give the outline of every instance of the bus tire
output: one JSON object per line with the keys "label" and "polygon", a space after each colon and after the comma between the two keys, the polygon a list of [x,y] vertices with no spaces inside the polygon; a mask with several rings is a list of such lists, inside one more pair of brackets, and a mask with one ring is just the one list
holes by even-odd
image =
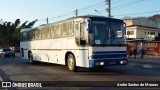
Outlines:
{"label": "bus tire", "polygon": [[74,71],[72,72],[76,72],[78,69],[77,65],[76,67],[76,62],[74,57],[73,54],[69,54],[67,59],[67,63],[69,70]]}
{"label": "bus tire", "polygon": [[1,58],[5,58],[5,55],[3,54],[0,55]]}
{"label": "bus tire", "polygon": [[33,56],[34,55],[30,52],[28,56],[29,63],[34,64]]}

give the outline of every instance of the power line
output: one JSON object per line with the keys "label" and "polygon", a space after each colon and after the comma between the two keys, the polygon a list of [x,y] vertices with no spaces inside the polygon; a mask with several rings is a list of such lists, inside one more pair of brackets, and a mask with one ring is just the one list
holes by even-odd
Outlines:
{"label": "power line", "polygon": [[[78,10],[77,8],[78,12],[82,13],[83,12],[92,11],[90,10],[94,11],[98,9],[96,8],[103,8],[101,7],[106,6],[106,2],[105,4],[106,1],[105,1],[92,5],[90,5],[90,6],[79,9]],[[113,10],[118,9],[129,6],[136,4],[136,3],[144,1],[145,0],[138,0],[136,1],[124,4],[117,6],[116,6],[110,9],[115,9]],[[53,17],[48,18],[50,21],[50,19],[54,19],[68,16],[72,14],[74,14],[75,11],[71,11],[71,12],[66,13]],[[112,2],[110,2],[111,4],[120,2],[121,1],[123,0],[112,0]],[[37,22],[46,21],[46,19],[40,19],[42,20],[38,20]],[[103,10],[98,12],[104,12],[105,11],[106,13],[106,10]],[[125,16],[123,15],[113,15],[116,16]],[[143,13],[135,13],[138,14],[145,14]],[[131,14],[126,14],[129,15]],[[78,13],[77,14],[78,16]]]}
{"label": "power line", "polygon": [[120,16],[133,15],[144,14],[151,13],[160,12],[160,11],[152,11],[148,12],[138,13],[131,14],[119,15],[113,15],[116,16]]}
{"label": "power line", "polygon": [[104,7],[102,6],[106,6],[106,5],[103,5],[96,7],[83,11],[81,11],[81,13],[83,12],[92,11],[90,10],[94,11],[96,9]]}
{"label": "power line", "polygon": [[105,1],[98,3],[84,8],[78,9],[79,11],[83,10],[82,11],[87,9],[90,8],[100,5],[105,3]]}
{"label": "power line", "polygon": [[110,3],[113,4],[123,1],[121,0],[117,0],[117,1]]}
{"label": "power line", "polygon": [[[130,6],[135,4],[139,2],[141,2],[145,0],[138,0],[133,2],[127,3],[126,4],[122,4],[122,5],[117,6],[110,9],[114,9],[115,10],[115,9],[123,8],[124,7]],[[112,5],[113,3],[117,3],[123,0],[117,0],[113,2],[110,2]],[[108,7],[107,12],[109,11],[109,7]],[[106,10],[102,10],[104,12],[105,11],[106,12]],[[107,3],[109,0],[106,0]],[[108,6],[111,5],[108,3]],[[99,12],[101,12],[100,10]],[[132,4],[130,5],[130,4]],[[111,10],[110,10],[111,11]],[[94,12],[95,13],[95,12]],[[108,14],[109,14],[109,13]],[[111,13],[110,13],[111,14]],[[110,16],[110,15],[109,15]]]}
{"label": "power line", "polygon": [[144,1],[145,0],[138,0],[133,2],[132,2],[121,5],[113,7],[112,9],[117,9],[125,7],[131,5],[129,6],[136,4],[136,3]]}
{"label": "power line", "polygon": [[[97,8],[97,7],[99,8],[103,6],[101,4],[103,4],[104,3],[104,1],[87,7],[85,7],[80,9],[78,9],[79,11],[84,12],[88,11],[92,9],[93,10],[94,8]],[[51,17],[47,19],[60,18],[60,17],[68,16],[69,15],[74,13],[74,11],[71,12],[65,13],[66,14],[58,15],[59,16]],[[46,21],[46,19],[41,19],[41,20],[39,20],[37,22]],[[101,5],[101,6],[100,5]],[[103,5],[104,6],[104,5]]]}

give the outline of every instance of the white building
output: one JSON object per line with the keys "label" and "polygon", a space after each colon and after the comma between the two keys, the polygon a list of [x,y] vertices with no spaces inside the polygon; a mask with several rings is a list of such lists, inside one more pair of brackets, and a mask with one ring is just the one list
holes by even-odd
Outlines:
{"label": "white building", "polygon": [[124,20],[126,24],[127,28],[126,29],[126,37],[129,39],[140,39],[138,38],[145,40],[154,40],[156,36],[157,37],[159,36],[160,38],[160,28],[159,30],[156,24],[156,23],[151,20],[147,18],[133,18],[135,19],[130,19]]}

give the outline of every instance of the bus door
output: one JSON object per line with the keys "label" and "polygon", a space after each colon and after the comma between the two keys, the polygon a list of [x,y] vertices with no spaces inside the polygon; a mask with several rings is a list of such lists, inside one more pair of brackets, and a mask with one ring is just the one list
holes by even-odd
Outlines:
{"label": "bus door", "polygon": [[86,34],[87,30],[87,26],[86,28],[87,24],[85,23],[76,22],[75,25],[75,41],[77,45],[77,51],[78,49],[77,56],[80,58],[76,58],[77,66],[86,67],[88,67],[89,66],[88,61],[88,54],[87,39],[87,32]]}

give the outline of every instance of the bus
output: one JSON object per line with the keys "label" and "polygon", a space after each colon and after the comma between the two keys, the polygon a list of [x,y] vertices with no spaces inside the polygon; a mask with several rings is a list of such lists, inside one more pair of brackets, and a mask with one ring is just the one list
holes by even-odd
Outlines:
{"label": "bus", "polygon": [[28,59],[30,63],[33,63],[37,61],[51,63],[59,64],[63,65],[67,65],[69,70],[74,71],[72,72],[77,71],[78,67],[91,68],[104,68],[108,66],[126,65],[128,63],[126,50],[127,47],[125,35],[126,30],[125,29],[125,24],[123,20],[111,18],[100,16],[78,16],[61,21],[33,28],[23,29],[21,31],[21,41],[20,43],[21,57],[25,59]]}

